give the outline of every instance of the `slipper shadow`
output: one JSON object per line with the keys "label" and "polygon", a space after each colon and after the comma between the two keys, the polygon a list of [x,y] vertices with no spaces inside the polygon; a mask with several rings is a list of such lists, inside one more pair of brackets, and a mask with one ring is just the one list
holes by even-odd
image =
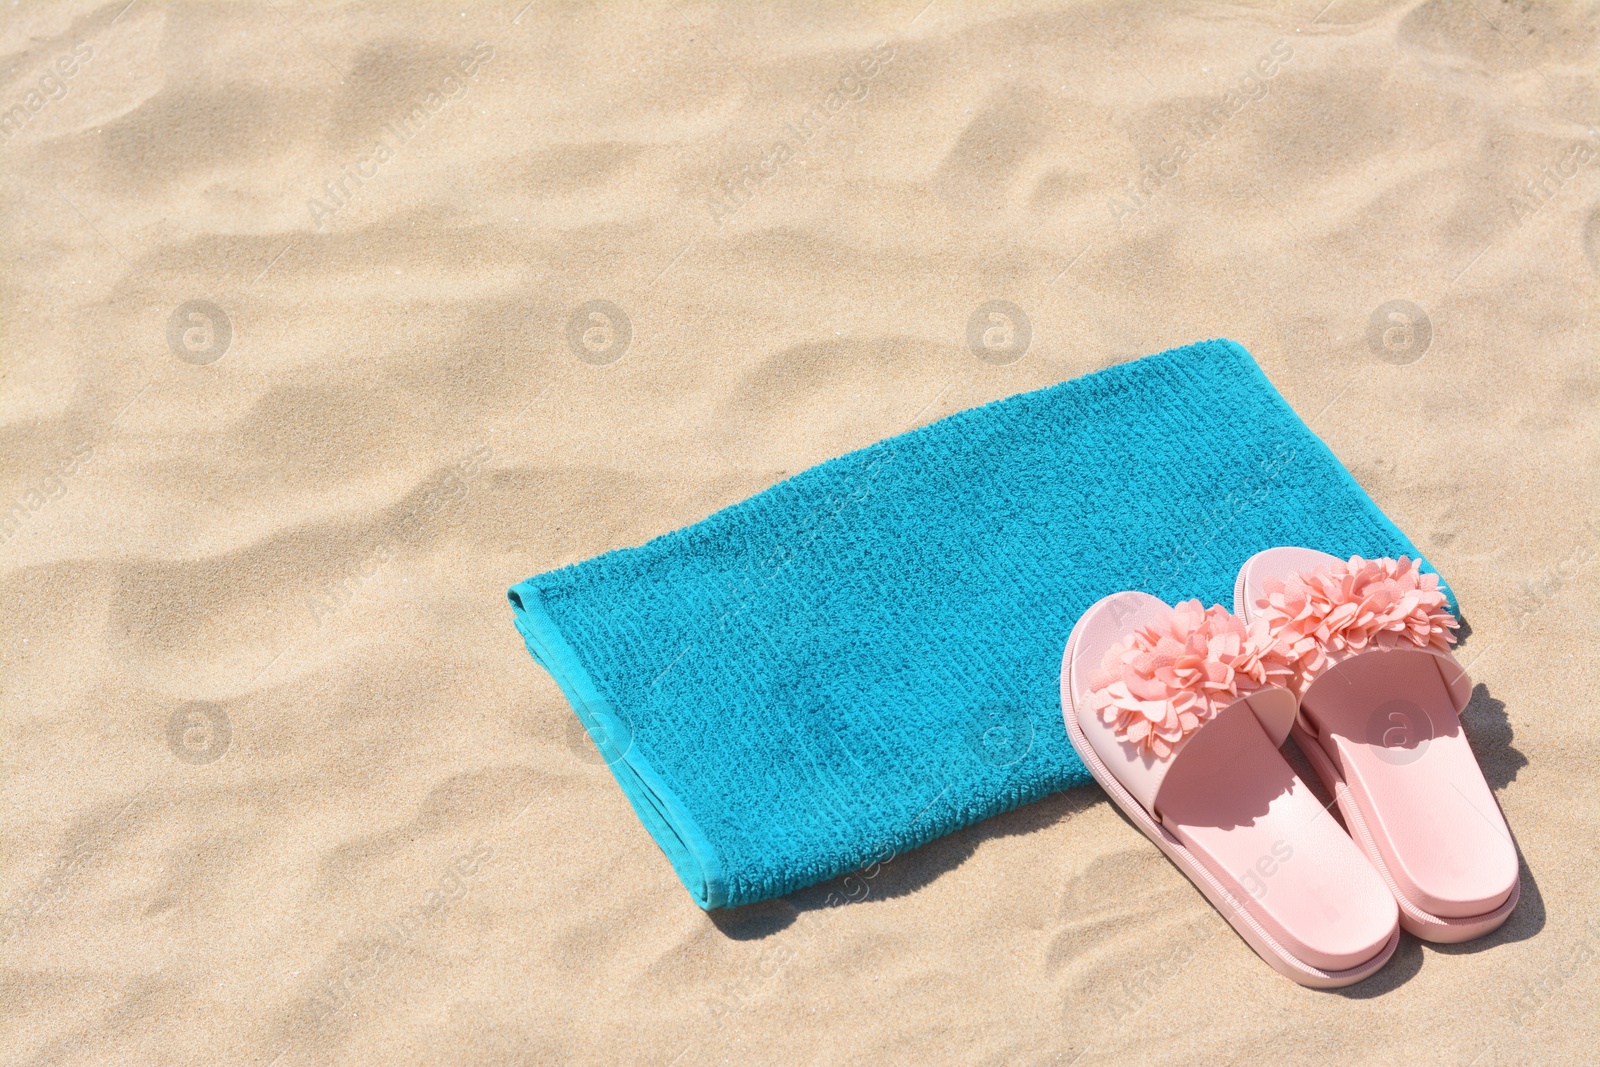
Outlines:
{"label": "slipper shadow", "polygon": [[1419,972],[1429,954],[1460,955],[1488,950],[1497,946],[1527,939],[1538,933],[1545,925],[1545,908],[1537,882],[1523,859],[1520,864],[1521,896],[1517,906],[1502,926],[1488,935],[1470,941],[1453,944],[1427,943],[1404,932],[1392,960],[1375,975],[1353,986],[1326,991],[1348,999],[1361,1000],[1381,996],[1404,984]]}
{"label": "slipper shadow", "polygon": [[[1039,832],[1099,803],[1110,803],[1101,789],[1084,786],[1061,792],[937,839],[913,851],[772,900],[708,912],[712,924],[730,940],[758,940],[789,927],[801,912],[851,906],[909,895],[962,865],[985,840]],[[1512,745],[1513,735],[1503,701],[1493,698],[1485,685],[1478,684],[1461,716],[1469,742],[1490,786],[1497,791],[1509,784],[1529,761]],[[1545,911],[1537,884],[1523,859],[1522,900],[1505,924],[1491,935],[1459,945],[1430,945],[1431,949],[1452,953],[1476,951],[1534,936],[1545,924]],[[1404,934],[1394,957],[1382,971],[1354,987],[1330,992],[1361,999],[1397,987],[1419,972],[1425,955],[1416,939]],[[1326,806],[1332,799],[1292,740],[1283,747],[1290,765]],[[1137,832],[1128,816],[1112,805],[1114,813]]]}
{"label": "slipper shadow", "polygon": [[1393,956],[1377,973],[1353,985],[1340,988],[1311,991],[1332,995],[1351,1000],[1366,1000],[1382,996],[1398,988],[1416,976],[1422,968],[1425,957],[1421,941],[1402,931]]}
{"label": "slipper shadow", "polygon": [[[1474,685],[1468,702],[1460,716],[1469,745],[1488,785],[1498,794],[1516,779],[1519,772],[1530,760],[1513,745],[1514,735],[1504,702],[1493,697],[1485,684]],[[1452,945],[1438,944],[1429,946],[1434,950],[1449,954],[1479,951],[1533,937],[1543,929],[1547,917],[1541,894],[1525,853],[1517,846],[1521,892],[1518,904],[1502,926],[1481,938]],[[1514,841],[1516,829],[1507,822]]]}
{"label": "slipper shadow", "polygon": [[1541,932],[1546,922],[1546,910],[1538,884],[1526,860],[1519,850],[1520,899],[1510,915],[1498,929],[1477,939],[1456,944],[1431,944],[1429,948],[1442,954],[1456,955],[1489,950],[1499,946],[1529,939]]}
{"label": "slipper shadow", "polygon": [[1493,697],[1485,684],[1474,685],[1469,701],[1460,715],[1470,746],[1487,782],[1493,790],[1500,791],[1515,780],[1520,769],[1528,765],[1528,759],[1513,746],[1514,733],[1509,721],[1504,702]]}

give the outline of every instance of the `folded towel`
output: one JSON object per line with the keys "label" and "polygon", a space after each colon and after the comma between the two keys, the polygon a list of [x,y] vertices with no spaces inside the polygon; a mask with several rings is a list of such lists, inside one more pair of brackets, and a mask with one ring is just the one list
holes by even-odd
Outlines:
{"label": "folded towel", "polygon": [[638,814],[697,903],[705,908],[739,905],[791,892],[1089,779],[1064,730],[1057,683],[1063,647],[1076,618],[1101,596],[1124,589],[1229,606],[1239,565],[1259,549],[1304,545],[1342,556],[1417,556],[1416,550],[1292,411],[1241,346],[1221,339],[1180,348],[963,412],[818,465],[686,528],[528,579],[509,590],[517,625],[534,657],[558,682]]}

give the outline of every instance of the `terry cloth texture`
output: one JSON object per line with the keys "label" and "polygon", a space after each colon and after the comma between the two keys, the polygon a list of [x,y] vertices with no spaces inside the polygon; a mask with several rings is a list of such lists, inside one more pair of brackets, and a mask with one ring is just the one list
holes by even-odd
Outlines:
{"label": "terry cloth texture", "polygon": [[532,653],[560,685],[640,817],[699,906],[711,908],[755,902],[828,879],[1088,779],[1065,734],[1058,690],[1060,657],[1075,619],[1101,596],[1126,589],[1229,606],[1238,567],[1258,549],[1298,544],[1345,557],[1418,553],[1290,408],[1240,345],[1217,339],[1181,348],[959,413],[816,466],[686,528],[528,579],[509,590],[517,625]]}

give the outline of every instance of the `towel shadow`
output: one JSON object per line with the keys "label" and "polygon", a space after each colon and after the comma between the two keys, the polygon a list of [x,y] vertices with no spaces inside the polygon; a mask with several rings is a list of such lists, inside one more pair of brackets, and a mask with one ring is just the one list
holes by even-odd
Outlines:
{"label": "towel shadow", "polygon": [[857,905],[905,896],[927,886],[941,876],[960,867],[986,840],[1036,833],[1069,818],[1095,804],[1105,802],[1105,795],[1096,788],[1077,787],[1055,794],[936,839],[912,851],[795,892],[783,898],[707,912],[716,929],[732,940],[758,940],[789,927],[802,912]]}

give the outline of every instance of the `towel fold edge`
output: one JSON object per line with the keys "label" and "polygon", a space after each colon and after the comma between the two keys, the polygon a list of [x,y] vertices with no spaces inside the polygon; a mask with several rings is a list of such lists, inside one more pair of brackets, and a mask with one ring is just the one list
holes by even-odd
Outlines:
{"label": "towel fold edge", "polygon": [[584,726],[640,820],[667,857],[674,870],[697,904],[706,911],[727,905],[727,883],[713,845],[634,744],[631,727],[600,694],[588,672],[543,605],[538,589],[528,580],[509,588],[508,593],[516,625],[532,657],[549,673]]}

